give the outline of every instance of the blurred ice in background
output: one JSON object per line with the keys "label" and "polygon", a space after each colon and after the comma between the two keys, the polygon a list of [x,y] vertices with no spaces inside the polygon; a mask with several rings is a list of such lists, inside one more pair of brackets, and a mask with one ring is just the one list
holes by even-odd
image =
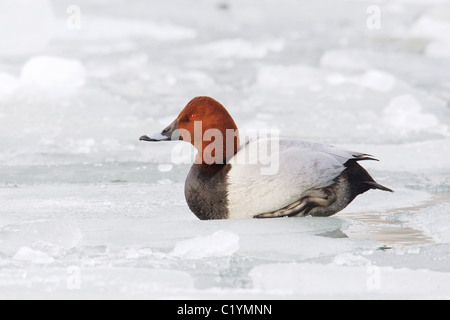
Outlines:
{"label": "blurred ice in background", "polygon": [[[101,0],[1,0],[0,13],[0,297],[5,298],[308,298],[312,297],[389,298],[450,298],[450,0],[341,0],[287,1],[267,0]],[[210,95],[225,104],[241,129],[280,128],[281,135],[331,144],[375,155],[382,161],[364,164],[378,181],[396,191],[393,195],[374,191],[361,196],[336,217],[282,219],[263,221],[198,221],[185,204],[183,188],[189,165],[171,163],[171,151],[178,143],[141,144],[137,137],[168,125],[191,98],[200,95]],[[379,9],[379,19],[373,16],[372,5]],[[370,23],[379,21],[379,28],[370,28]]]}

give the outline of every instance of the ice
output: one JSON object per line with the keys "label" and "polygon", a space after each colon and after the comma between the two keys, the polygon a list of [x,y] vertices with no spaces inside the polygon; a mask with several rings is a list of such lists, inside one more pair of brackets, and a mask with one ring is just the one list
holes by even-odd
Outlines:
{"label": "ice", "polygon": [[444,19],[440,19],[436,17],[424,14],[420,17],[412,26],[410,30],[412,36],[419,37],[425,37],[431,39],[435,39],[450,40],[450,22]]}
{"label": "ice", "polygon": [[339,73],[332,73],[334,72],[330,73],[325,77],[325,80],[328,84],[333,85],[341,85],[347,83],[350,79],[347,77]]}
{"label": "ice", "polygon": [[[0,274],[0,286],[3,288],[11,286],[11,282],[17,284],[9,290],[2,292],[2,298],[10,299],[18,296],[22,290],[26,290],[26,294],[21,297],[28,298],[38,296],[42,299],[91,299],[108,298],[113,299],[119,295],[126,299],[167,299],[171,297],[186,299],[194,288],[194,281],[188,273],[174,270],[166,270],[149,268],[136,270],[135,268],[124,267],[120,268],[102,267],[88,267],[80,270],[75,266],[35,270],[27,272],[8,270]],[[112,290],[105,293],[104,286],[107,282]],[[135,289],[129,291],[131,283]]]}
{"label": "ice", "polygon": [[442,42],[436,41],[429,44],[426,49],[426,55],[430,57],[437,58],[439,58],[450,59],[450,41],[446,42]]}
{"label": "ice", "polygon": [[[25,222],[18,224],[10,224],[0,228],[0,233],[2,237],[0,241],[0,251],[11,255],[22,247],[29,247],[33,249],[38,249],[52,255],[58,255],[64,250],[69,249],[77,245],[82,238],[81,232],[79,228],[70,226],[65,223],[57,222],[37,221]],[[70,209],[70,203],[63,204],[57,201],[45,200],[39,204],[41,207],[49,207],[53,206],[57,207],[61,210],[65,206]],[[35,204],[33,208],[39,208]]]}
{"label": "ice", "polygon": [[57,57],[45,56],[38,56],[30,59],[23,67],[21,73],[21,79],[24,84],[35,86],[54,92],[69,91],[69,92],[85,85],[86,81],[87,72],[81,61],[77,60]]}
{"label": "ice", "polygon": [[431,14],[422,15],[412,26],[410,30],[411,36],[425,38],[431,40],[427,46],[425,52],[426,55],[433,58],[441,58],[448,59],[450,56],[450,26],[449,17],[439,16],[441,14],[431,12]]}
{"label": "ice", "polygon": [[[382,146],[378,145],[373,145],[367,146],[377,158],[384,162],[383,170],[387,170],[393,172],[402,172],[402,171],[426,174],[430,172],[445,172],[448,168],[450,164],[450,159],[441,155],[449,153],[450,139],[446,138],[444,139],[439,139],[419,142],[405,143],[401,145],[393,144],[387,144]],[[365,167],[376,169],[376,163],[365,163]],[[354,146],[347,146],[350,150],[354,150]],[[440,178],[447,179],[447,173]],[[428,179],[432,179],[434,175],[430,175]]]}
{"label": "ice", "polygon": [[14,260],[28,261],[33,263],[42,264],[48,264],[54,262],[54,259],[50,257],[45,253],[40,251],[34,250],[30,248],[26,247],[21,247],[13,257]]}
{"label": "ice", "polygon": [[[68,1],[6,0],[0,4],[0,222],[0,298],[223,299],[370,298],[449,298],[450,263],[449,218],[450,162],[450,62],[448,58],[450,1],[406,0],[381,3],[381,29],[371,30],[366,27],[368,1],[288,1],[281,6],[278,0],[232,0],[222,4],[205,0],[139,1],[75,1],[81,15],[79,28],[71,28],[72,15]],[[243,135],[247,130],[278,129],[281,136],[319,142],[370,154],[381,161],[359,162],[378,182],[396,191],[392,193],[372,190],[358,197],[340,213],[330,218],[297,218],[200,221],[189,211],[183,188],[196,150],[185,142],[143,143],[138,137],[160,131],[172,122],[191,98],[208,94],[226,106]]]}
{"label": "ice", "polygon": [[441,126],[438,118],[434,114],[422,112],[422,106],[412,95],[402,95],[393,98],[383,110],[384,117],[384,121],[391,126],[399,129],[402,134],[406,134],[410,131],[432,130]]}
{"label": "ice", "polygon": [[286,67],[282,66],[264,66],[258,71],[257,80],[259,85],[263,88],[278,89],[283,88],[292,89],[320,83],[321,76],[319,70],[306,66],[299,65],[295,66]]}
{"label": "ice", "polygon": [[397,269],[389,267],[380,267],[372,264],[362,267],[327,265],[305,263],[301,264],[295,263],[288,264],[272,264],[257,266],[249,272],[254,288],[265,292],[270,291],[281,296],[287,295],[298,297],[334,297],[338,295],[342,298],[355,298],[361,295],[386,299],[399,296],[411,299],[427,298],[448,299],[450,294],[449,288],[441,284],[450,282],[450,275],[447,273],[435,272],[427,270],[410,270],[405,268]]}
{"label": "ice", "polygon": [[340,50],[330,50],[321,56],[320,61],[320,65],[324,68],[335,70],[356,71],[363,71],[369,69],[370,65],[364,58],[360,57],[357,53],[351,52],[343,52]]}
{"label": "ice", "polygon": [[0,101],[12,93],[21,86],[21,84],[20,79],[10,74],[4,72],[0,72]]}
{"label": "ice", "polygon": [[239,236],[233,233],[221,230],[220,230],[209,236],[198,237],[177,243],[172,253],[174,255],[186,259],[200,259],[210,257],[217,257],[230,256],[239,250]]}
{"label": "ice", "polygon": [[403,221],[411,223],[420,229],[424,231],[425,234],[432,238],[439,243],[450,243],[450,236],[448,231],[448,227],[450,223],[450,206],[447,204],[441,204],[430,207],[425,210],[424,209],[414,212],[410,212],[410,211],[399,214],[397,218]]}
{"label": "ice", "polygon": [[0,43],[0,56],[12,56],[17,55],[24,56],[37,53],[45,49],[49,44],[52,38],[55,21],[51,0],[3,0],[0,4],[0,39],[3,39]]}
{"label": "ice", "polygon": [[[57,32],[56,36],[60,38],[75,38],[88,39],[100,41],[111,40],[134,37],[144,37],[159,41],[172,41],[190,39],[194,39],[197,35],[196,31],[190,28],[181,26],[171,23],[159,23],[147,20],[135,19],[131,20],[116,18],[112,18],[101,16],[82,15],[80,30],[74,32],[67,28],[60,28]],[[60,21],[59,24],[63,26],[66,21]],[[105,51],[110,53],[110,50]]]}
{"label": "ice", "polygon": [[162,165],[158,165],[158,170],[161,172],[168,172],[172,170],[173,169],[173,165],[171,164],[160,164]]}
{"label": "ice", "polygon": [[213,42],[201,46],[197,49],[200,54],[206,54],[213,57],[222,59],[227,58],[250,59],[261,59],[266,57],[271,52],[279,52],[283,50],[284,46],[284,42],[281,40],[277,40],[259,43],[252,43],[242,39],[228,39]]}
{"label": "ice", "polygon": [[363,86],[378,92],[387,92],[393,89],[396,83],[396,77],[388,73],[378,70],[372,70],[374,69],[366,71],[362,77],[361,82]]}
{"label": "ice", "polygon": [[325,77],[325,81],[329,84],[339,86],[337,85],[351,84],[360,86],[374,91],[387,93],[392,90],[396,84],[396,78],[391,74],[380,70],[374,69],[369,69],[360,76],[352,75],[345,75],[341,73],[332,72],[328,73]]}

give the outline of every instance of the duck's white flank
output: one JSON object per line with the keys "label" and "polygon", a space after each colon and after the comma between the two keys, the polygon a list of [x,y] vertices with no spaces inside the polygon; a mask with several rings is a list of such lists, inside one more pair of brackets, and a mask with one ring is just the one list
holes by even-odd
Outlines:
{"label": "duck's white flank", "polygon": [[[234,157],[230,159],[231,169],[228,173],[228,200],[229,218],[233,219],[250,218],[262,213],[271,212],[284,207],[300,199],[305,191],[313,189],[326,187],[334,183],[334,179],[340,175],[345,169],[344,165],[348,160],[361,157],[366,155],[330,146],[298,140],[284,139],[279,139],[279,147],[269,155],[252,155],[258,159],[252,158],[254,164],[248,163],[249,153],[257,150],[261,145],[269,143],[261,139],[256,139],[243,146]],[[277,161],[278,171],[271,175],[265,175],[261,174],[262,163],[267,163],[267,156],[272,161]],[[264,157],[263,161],[257,161]]]}

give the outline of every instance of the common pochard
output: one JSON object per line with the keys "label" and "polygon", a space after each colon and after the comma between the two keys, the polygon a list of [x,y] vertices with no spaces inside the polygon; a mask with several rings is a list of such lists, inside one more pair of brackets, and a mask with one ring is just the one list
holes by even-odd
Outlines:
{"label": "common pochard", "polygon": [[[185,195],[188,206],[195,215],[201,220],[216,219],[266,218],[290,216],[331,216],[342,210],[357,196],[371,189],[393,192],[392,190],[376,183],[366,170],[357,163],[362,160],[377,160],[368,154],[353,152],[331,146],[299,140],[274,137],[254,138],[240,146],[239,131],[233,119],[223,105],[209,97],[196,97],[188,103],[175,120],[159,134],[141,136],[139,140],[152,141],[182,140],[192,144],[198,152],[185,182]],[[274,162],[272,170],[265,170],[269,160]]]}

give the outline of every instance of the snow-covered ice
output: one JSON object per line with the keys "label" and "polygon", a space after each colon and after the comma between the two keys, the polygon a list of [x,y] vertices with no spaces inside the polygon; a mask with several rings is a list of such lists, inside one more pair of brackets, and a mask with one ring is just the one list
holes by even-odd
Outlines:
{"label": "snow-covered ice", "polygon": [[24,56],[38,53],[46,48],[50,43],[55,24],[55,19],[52,5],[50,0],[3,0],[0,4],[0,20],[2,24],[0,31],[0,56],[12,57],[15,56]]}
{"label": "snow-covered ice", "polygon": [[[256,0],[134,1],[76,1],[79,10],[68,10],[69,2],[53,0],[4,0],[0,5],[0,231],[0,298],[85,298],[234,299],[361,298],[450,298],[450,72],[450,0],[405,0],[375,2],[381,9],[381,29],[367,29],[369,1],[333,0],[299,1]],[[357,198],[348,208],[331,218],[293,218],[269,220],[199,221],[189,210],[184,198],[184,183],[192,158],[192,147],[180,142],[151,144],[139,143],[138,137],[167,127],[190,99],[198,95],[210,95],[226,105],[240,129],[280,129],[280,135],[325,143],[375,155],[381,162],[363,162],[377,181],[395,190],[394,194],[372,191]],[[78,27],[72,29],[69,23],[79,11]]]}
{"label": "snow-covered ice", "polygon": [[[383,110],[384,120],[388,123],[390,127],[396,127],[401,133],[406,134],[410,131],[434,130],[440,127],[440,122],[437,116],[431,113],[422,113],[422,107],[418,101],[411,95],[402,95],[393,98]],[[444,127],[442,128],[445,130],[448,128]]]}
{"label": "snow-covered ice", "polygon": [[209,236],[202,236],[182,241],[176,244],[172,253],[173,255],[187,259],[200,259],[210,257],[230,256],[239,250],[239,237],[235,234],[221,230],[220,230]]}
{"label": "snow-covered ice", "polygon": [[38,56],[32,58],[26,62],[21,71],[21,80],[25,85],[36,86],[43,89],[58,93],[70,91],[76,89],[85,85],[86,79],[86,69],[80,61],[72,59],[44,56]]}
{"label": "snow-covered ice", "polygon": [[396,80],[394,76],[385,72],[377,70],[367,70],[362,77],[361,82],[363,86],[371,89],[375,91],[383,92],[387,92],[391,90],[395,86]]}
{"label": "snow-covered ice", "polygon": [[[358,298],[363,294],[372,298],[381,297],[385,299],[400,297],[412,299],[424,299],[432,295],[437,298],[448,298],[448,288],[441,284],[450,282],[450,274],[442,272],[436,272],[428,270],[411,270],[404,268],[380,267],[369,264],[365,266],[337,266],[333,264],[289,263],[287,264],[269,264],[256,267],[249,272],[255,288],[282,296],[288,294],[309,297],[333,298],[339,296]],[[317,284],[323,282],[327,283],[327,289],[325,293]],[[328,273],[331,268],[337,273]]]}

